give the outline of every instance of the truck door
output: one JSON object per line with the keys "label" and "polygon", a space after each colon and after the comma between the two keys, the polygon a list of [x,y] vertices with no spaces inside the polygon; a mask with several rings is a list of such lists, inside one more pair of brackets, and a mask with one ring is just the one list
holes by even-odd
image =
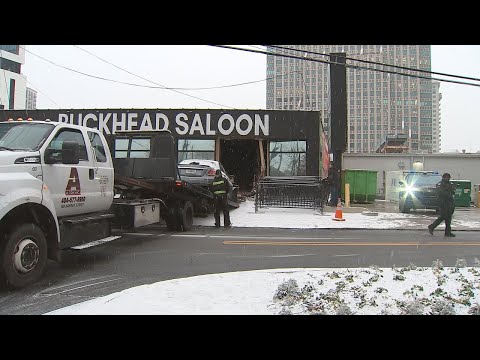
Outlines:
{"label": "truck door", "polygon": [[51,164],[46,164],[42,158],[43,175],[43,179],[50,191],[58,217],[91,212],[96,210],[89,210],[88,202],[92,195],[93,188],[89,176],[89,169],[93,169],[93,161],[88,157],[86,144],[84,136],[80,130],[68,128],[60,128],[46,148],[50,148],[56,150],[61,150],[64,141],[76,141],[79,145],[79,163],[71,165],[61,163],[61,152],[56,153],[54,157],[58,157],[58,162]]}
{"label": "truck door", "polygon": [[89,180],[92,186],[92,198],[88,200],[89,204],[93,205],[96,211],[108,210],[110,207],[114,197],[113,190],[114,170],[111,158],[107,152],[108,147],[104,142],[100,134],[92,131],[87,131],[87,134],[89,142],[90,155],[94,163],[94,167],[89,170]]}

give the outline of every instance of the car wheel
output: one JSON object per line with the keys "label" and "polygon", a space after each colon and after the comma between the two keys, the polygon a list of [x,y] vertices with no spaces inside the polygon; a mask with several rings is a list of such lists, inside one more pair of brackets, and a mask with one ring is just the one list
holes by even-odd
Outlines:
{"label": "car wheel", "polygon": [[47,262],[47,242],[43,231],[36,225],[32,223],[26,223],[15,228],[7,235],[0,261],[3,276],[7,286],[14,288],[22,288],[40,279],[45,270]]}

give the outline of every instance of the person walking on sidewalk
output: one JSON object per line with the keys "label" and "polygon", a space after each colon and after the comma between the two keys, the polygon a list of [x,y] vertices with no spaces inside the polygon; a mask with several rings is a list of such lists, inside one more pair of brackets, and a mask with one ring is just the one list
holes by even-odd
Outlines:
{"label": "person walking on sidewalk", "polygon": [[433,235],[434,229],[443,221],[445,221],[445,237],[456,237],[451,231],[451,222],[455,207],[454,206],[454,202],[455,186],[450,182],[450,178],[451,178],[449,173],[443,174],[441,182],[437,186],[437,192],[439,199],[440,215],[433,223],[428,226],[429,233]]}
{"label": "person walking on sidewalk", "polygon": [[339,196],[340,180],[341,180],[340,171],[335,166],[331,165],[328,175],[328,182],[330,186],[330,206],[335,207],[337,206]]}
{"label": "person walking on sidewalk", "polygon": [[224,227],[231,227],[230,217],[227,198],[227,194],[230,190],[228,181],[224,179],[219,168],[218,170],[217,168],[214,180],[213,179],[212,190],[215,201],[215,212],[214,210],[215,226],[220,228],[220,212],[223,211],[224,221]]}

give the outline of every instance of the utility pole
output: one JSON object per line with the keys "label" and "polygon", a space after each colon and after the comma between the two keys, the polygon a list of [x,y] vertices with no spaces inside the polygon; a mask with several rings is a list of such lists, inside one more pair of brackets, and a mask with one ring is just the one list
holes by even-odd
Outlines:
{"label": "utility pole", "polygon": [[[346,75],[346,53],[330,53],[330,66],[329,70],[330,76],[330,113],[331,149],[333,156],[333,165],[336,170],[342,170],[342,156],[347,148],[347,98]],[[340,195],[341,183],[341,179],[338,179],[336,185]]]}

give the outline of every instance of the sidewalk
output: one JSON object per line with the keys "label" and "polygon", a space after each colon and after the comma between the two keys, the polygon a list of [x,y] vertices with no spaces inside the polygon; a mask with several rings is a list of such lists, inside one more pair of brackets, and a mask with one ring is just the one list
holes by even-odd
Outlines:
{"label": "sidewalk", "polygon": [[[434,211],[413,211],[408,214],[398,213],[398,204],[377,200],[372,204],[352,204],[347,208],[342,206],[342,213],[345,221],[333,221],[336,207],[326,206],[322,215],[319,210],[292,208],[260,208],[256,214],[253,199],[248,199],[241,203],[238,209],[234,209],[230,211],[233,227],[257,227],[280,228],[308,228],[331,229],[343,228],[348,229],[370,229],[427,230],[427,226],[432,223],[437,216]],[[462,230],[480,231],[480,208],[457,208],[454,214],[452,222],[452,231]],[[214,226],[213,213],[207,217],[203,218],[194,218],[194,226]],[[441,231],[445,228],[443,222],[436,230]]]}

